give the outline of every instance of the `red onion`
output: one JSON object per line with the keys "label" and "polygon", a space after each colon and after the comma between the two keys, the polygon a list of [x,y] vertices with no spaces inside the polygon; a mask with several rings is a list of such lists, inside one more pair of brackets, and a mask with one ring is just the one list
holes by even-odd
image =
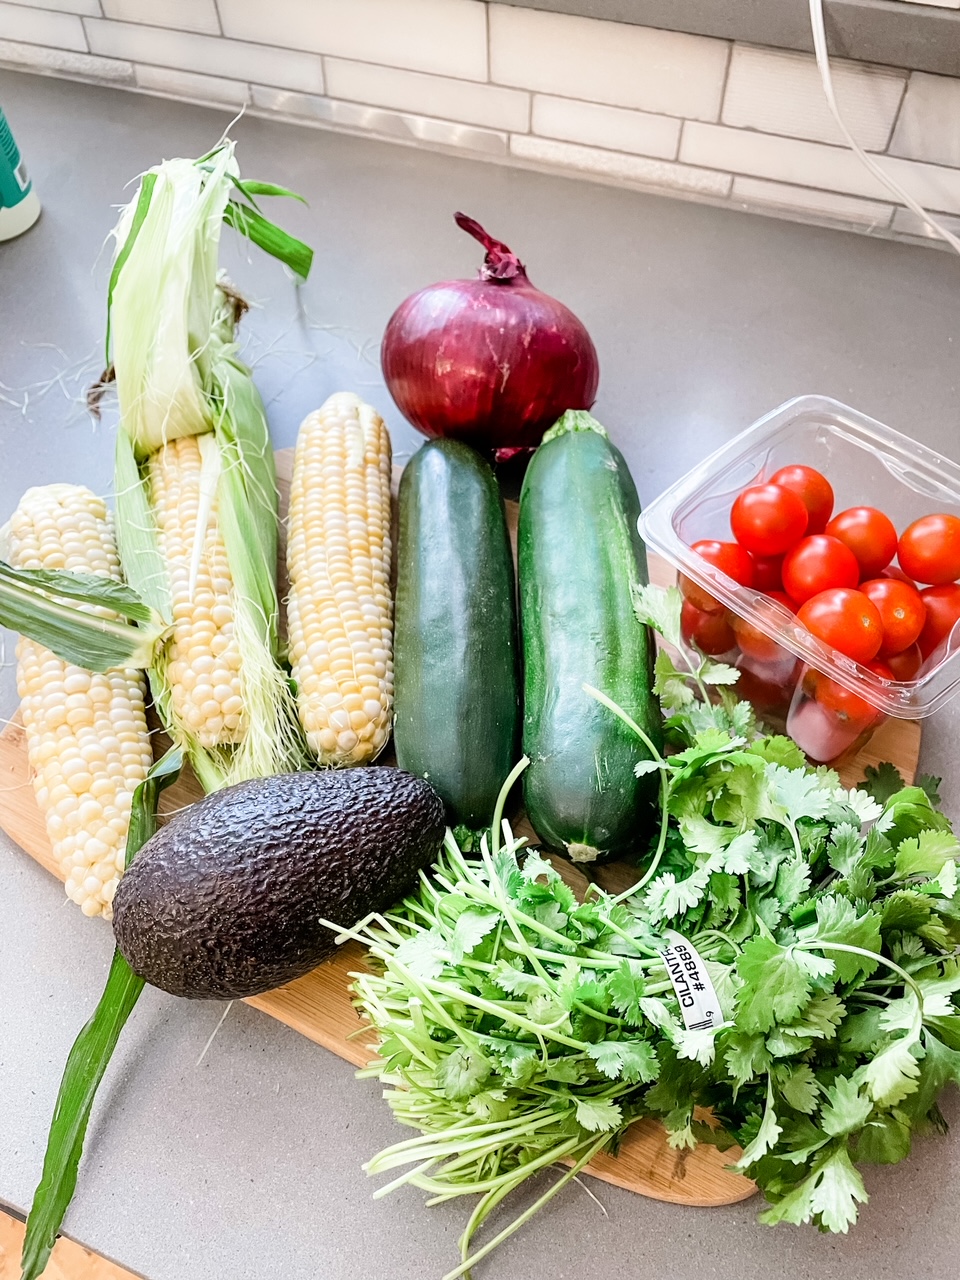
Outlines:
{"label": "red onion", "polygon": [[454,214],[457,224],[480,242],[487,251],[478,279],[446,281],[426,287],[403,302],[391,317],[382,342],[381,359],[385,381],[400,410],[413,426],[429,437],[455,437],[483,451],[510,451],[535,445],[566,409],[590,409],[595,399],[599,374],[596,350],[583,324],[565,305],[532,286],[519,259],[505,245],[489,236],[477,222],[461,213]]}

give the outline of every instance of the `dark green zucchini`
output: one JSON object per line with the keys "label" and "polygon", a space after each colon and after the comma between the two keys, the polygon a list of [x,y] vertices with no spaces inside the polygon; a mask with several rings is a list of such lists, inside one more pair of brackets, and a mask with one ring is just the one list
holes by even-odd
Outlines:
{"label": "dark green zucchini", "polygon": [[625,460],[593,418],[584,411],[569,411],[547,435],[530,462],[520,496],[518,561],[524,678],[523,750],[531,762],[524,775],[524,798],[528,817],[542,840],[577,861],[607,860],[646,845],[658,781],[656,773],[636,778],[634,765],[649,754],[631,730],[582,688],[591,684],[619,705],[659,746],[663,736],[659,702],[653,692],[653,639],[633,611],[633,588],[647,580],[645,549],[637,529],[640,504]]}
{"label": "dark green zucchini", "polygon": [[399,493],[399,539],[394,652],[395,668],[395,747],[399,767],[429,781],[444,801],[450,823],[478,829],[489,826],[500,787],[519,757],[520,702],[519,663],[513,563],[501,496],[492,469],[475,451],[457,441],[443,440],[424,444],[403,471]]}

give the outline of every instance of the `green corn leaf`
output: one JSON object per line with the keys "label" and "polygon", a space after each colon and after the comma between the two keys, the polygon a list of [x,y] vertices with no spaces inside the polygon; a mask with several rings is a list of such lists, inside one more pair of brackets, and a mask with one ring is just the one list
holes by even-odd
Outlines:
{"label": "green corn leaf", "polygon": [[303,279],[308,278],[313,258],[313,250],[303,242],[285,232],[267,219],[254,208],[230,199],[224,211],[224,221],[263,250],[282,262]]}
{"label": "green corn leaf", "polygon": [[273,183],[250,179],[241,179],[237,178],[234,185],[254,204],[254,196],[266,196],[291,198],[306,205],[306,199],[301,195],[283,186]]}
{"label": "green corn leaf", "polygon": [[[95,1096],[123,1028],[145,984],[117,951],[114,955],[104,992],[92,1017],[82,1029],[68,1056],[49,1132],[41,1179],[28,1217],[21,1261],[22,1280],[35,1280],[43,1273],[75,1189],[84,1139]],[[170,750],[152,769],[133,797],[126,847],[126,866],[156,830],[159,794],[178,777],[182,761],[178,751]]]}
{"label": "green corn leaf", "polygon": [[122,270],[132,250],[141,228],[147,216],[158,175],[154,172],[143,176],[137,205],[126,241],[119,251],[115,260],[108,285],[107,318],[105,345],[105,359],[108,366],[111,360],[111,334],[112,306],[114,291]]}
{"label": "green corn leaf", "polygon": [[126,583],[101,575],[78,574],[67,571],[33,570],[18,569],[0,560],[0,578],[12,581],[33,589],[39,594],[51,594],[84,603],[110,609],[131,621],[152,624],[157,622],[156,615]]}
{"label": "green corn leaf", "polygon": [[48,648],[65,661],[92,671],[104,671],[119,667],[148,668],[152,662],[160,631],[157,627],[141,628],[122,621],[96,616],[23,584],[16,571],[0,572],[0,623]]}

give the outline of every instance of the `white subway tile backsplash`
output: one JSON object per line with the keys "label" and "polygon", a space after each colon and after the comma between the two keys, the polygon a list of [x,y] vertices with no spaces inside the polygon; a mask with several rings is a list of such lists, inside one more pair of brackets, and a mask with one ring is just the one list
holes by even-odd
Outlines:
{"label": "white subway tile backsplash", "polygon": [[215,0],[102,0],[103,17],[214,35],[220,34],[220,27]]}
{"label": "white subway tile backsplash", "polygon": [[471,123],[508,131],[524,131],[529,127],[530,95],[517,90],[371,64],[326,57],[324,63],[327,92],[333,97]]}
{"label": "white subway tile backsplash", "polygon": [[724,197],[730,190],[731,176],[690,166],[541,138],[531,135],[512,135],[510,141],[510,152],[518,158],[554,167],[570,168],[584,173],[659,189],[676,190],[703,196]]}
{"label": "white subway tile backsplash", "polygon": [[315,95],[308,95],[254,85],[251,90],[254,108],[325,126],[366,132],[399,141],[445,147],[475,152],[488,156],[504,156],[507,151],[507,137],[505,133],[453,122],[371,107]]}
{"label": "white subway tile backsplash", "polygon": [[124,84],[133,82],[134,70],[130,62],[0,39],[0,65],[7,65],[20,69],[28,69],[37,73],[92,80],[109,84]]}
{"label": "white subway tile backsplash", "polygon": [[547,137],[654,157],[674,159],[678,150],[681,122],[671,117],[538,94],[534,96],[531,128],[534,133]]}
{"label": "white subway tile backsplash", "polygon": [[[845,141],[828,108],[815,58],[809,55],[734,44],[721,115],[723,123],[778,134],[843,145]],[[858,142],[867,150],[884,150],[889,139],[903,91],[907,73],[831,59],[831,69],[837,100],[844,120]]]}
{"label": "white subway tile backsplash", "polygon": [[92,51],[141,63],[259,82],[311,92],[323,92],[321,61],[314,54],[140,25],[87,18],[86,28]]}
{"label": "white subway tile backsplash", "polygon": [[81,18],[75,15],[5,3],[0,3],[0,36],[5,39],[83,52],[88,51]]}
{"label": "white subway tile backsplash", "polygon": [[[681,139],[680,159],[687,163],[877,199],[889,196],[887,188],[867,170],[851,151],[822,144],[695,122],[686,122]],[[960,211],[960,170],[886,157],[878,157],[880,166],[926,207],[933,210]]]}
{"label": "white subway tile backsplash", "polygon": [[18,4],[28,7],[81,15],[94,16],[101,15],[99,0],[15,0]]}
{"label": "white subway tile backsplash", "polygon": [[161,67],[136,66],[136,80],[138,87],[150,92],[179,99],[203,103],[223,104],[236,107],[246,104],[250,99],[249,85],[239,81]]}
{"label": "white subway tile backsplash", "polygon": [[284,43],[315,52],[468,79],[487,80],[486,6],[476,0],[271,0],[219,0],[219,10],[225,35],[268,44]]}
{"label": "white subway tile backsplash", "polygon": [[555,95],[707,121],[718,119],[729,45],[725,41],[612,22],[490,4],[491,77],[495,82]]}
{"label": "white subway tile backsplash", "polygon": [[891,154],[924,161],[960,166],[960,80],[917,72],[912,72],[890,148]]}
{"label": "white subway tile backsplash", "polygon": [[927,4],[939,7],[954,9],[960,9],[960,0],[904,0],[904,2],[913,3]]}
{"label": "white subway tile backsplash", "polygon": [[835,220],[842,223],[853,222],[868,228],[886,228],[890,222],[893,211],[893,204],[867,200],[809,188],[747,177],[738,176],[734,178],[731,199],[751,205],[763,205]]}

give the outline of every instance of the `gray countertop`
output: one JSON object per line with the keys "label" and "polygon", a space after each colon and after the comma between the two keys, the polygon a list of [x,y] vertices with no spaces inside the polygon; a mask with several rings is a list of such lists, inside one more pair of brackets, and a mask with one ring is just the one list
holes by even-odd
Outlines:
{"label": "gray countertop", "polygon": [[[232,275],[257,305],[244,325],[278,445],[291,444],[301,417],[337,388],[356,388],[385,412],[401,460],[418,440],[398,418],[380,380],[376,349],[386,318],[405,294],[431,280],[474,272],[478,247],[453,227],[452,211],[465,208],[522,255],[536,284],[558,294],[582,316],[597,342],[603,368],[598,413],[628,457],[645,501],[766,410],[803,391],[831,394],[957,458],[960,454],[957,361],[960,327],[960,263],[947,254],[247,118],[235,126],[244,173],[285,183],[309,198],[309,209],[290,204],[277,214],[317,248],[314,275],[298,296],[278,265],[231,245],[225,257]],[[268,1274],[291,1280],[430,1280],[453,1266],[465,1205],[426,1209],[412,1189],[375,1202],[360,1163],[398,1134],[373,1082],[355,1082],[351,1067],[256,1011],[236,1004],[198,1065],[223,1007],[185,1002],[148,990],[131,1019],[95,1112],[67,1232],[155,1280],[260,1280]],[[45,205],[40,224],[0,250],[0,519],[30,484],[70,479],[109,489],[111,426],[92,426],[82,409],[82,390],[100,368],[108,253],[102,250],[127,182],[160,157],[202,154],[229,122],[224,112],[0,72],[0,95]],[[894,1280],[947,1280],[960,1257],[960,1136],[922,1142],[905,1165],[867,1170],[870,1203],[849,1238],[755,1224],[756,1202],[714,1211],[675,1208],[592,1183],[605,1211],[574,1185],[480,1269],[476,1278],[642,1277],[646,1280]],[[25,1209],[38,1179],[48,1121],[66,1052],[99,996],[112,949],[109,927],[81,918],[52,879],[5,839],[0,855],[0,1200]],[[922,766],[945,777],[948,808],[960,811],[955,772],[960,705],[937,715],[925,730]],[[0,680],[0,715],[15,706],[10,666]]]}

